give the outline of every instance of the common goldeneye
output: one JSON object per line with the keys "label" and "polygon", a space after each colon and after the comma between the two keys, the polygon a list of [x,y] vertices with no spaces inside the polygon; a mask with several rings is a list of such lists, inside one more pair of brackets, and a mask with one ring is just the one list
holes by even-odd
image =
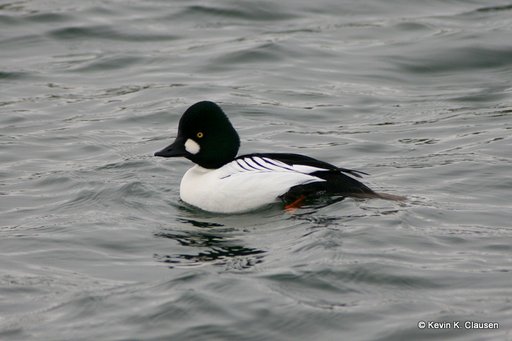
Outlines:
{"label": "common goldeneye", "polygon": [[323,194],[364,198],[380,198],[400,201],[402,197],[376,192],[354,178],[360,178],[363,172],[339,167],[304,155],[284,153],[259,153],[237,156],[240,145],[239,136],[222,109],[215,102],[203,101],[195,104],[186,110],[179,121],[178,134],[174,143],[155,153],[154,156],[169,157],[185,157],[196,164],[183,175],[180,187],[180,197],[184,202],[206,211],[220,213],[237,213],[249,211],[280,200],[284,202],[287,208],[298,207],[305,198]]}

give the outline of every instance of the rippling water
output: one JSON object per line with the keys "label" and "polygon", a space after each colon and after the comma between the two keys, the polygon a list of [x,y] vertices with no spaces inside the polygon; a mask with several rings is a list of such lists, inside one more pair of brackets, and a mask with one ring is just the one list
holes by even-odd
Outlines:
{"label": "rippling water", "polygon": [[[512,119],[512,3],[505,1],[244,1],[22,1],[0,3],[0,340],[329,340],[512,339],[511,146]],[[191,104],[204,98],[220,103],[238,129],[243,142],[242,152],[273,151],[304,153],[338,165],[370,172],[364,181],[377,190],[408,196],[407,202],[345,200],[337,203],[305,207],[287,214],[279,206],[244,215],[221,216],[190,209],[179,200],[179,180],[190,164],[187,160],[156,159],[151,155],[174,137],[180,114]],[[499,322],[499,330],[417,328],[419,321],[453,322],[458,321]]]}

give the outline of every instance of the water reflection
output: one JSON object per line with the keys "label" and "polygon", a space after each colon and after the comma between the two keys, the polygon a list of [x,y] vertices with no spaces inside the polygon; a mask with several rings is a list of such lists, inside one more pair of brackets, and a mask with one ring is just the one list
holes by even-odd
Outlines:
{"label": "water reflection", "polygon": [[250,268],[263,261],[265,251],[251,247],[245,246],[241,240],[233,237],[230,233],[233,229],[225,228],[223,224],[187,219],[180,219],[181,222],[187,223],[199,229],[177,231],[174,229],[155,233],[155,237],[166,238],[176,241],[182,246],[189,248],[190,252],[174,254],[155,254],[155,258],[159,261],[168,264],[170,268],[189,266],[199,266],[209,264],[221,265],[233,270],[241,270]]}

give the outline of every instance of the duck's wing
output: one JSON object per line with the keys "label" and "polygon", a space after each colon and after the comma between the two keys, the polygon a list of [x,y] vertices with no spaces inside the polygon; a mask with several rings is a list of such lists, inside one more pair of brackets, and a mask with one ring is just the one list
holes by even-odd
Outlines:
{"label": "duck's wing", "polygon": [[363,177],[360,175],[369,175],[366,173],[361,171],[350,169],[342,168],[320,160],[307,156],[299,154],[287,153],[255,153],[241,156],[237,158],[252,158],[257,157],[265,159],[276,160],[286,164],[290,166],[308,166],[313,167],[319,170],[327,170],[340,172],[348,174],[359,178]]}
{"label": "duck's wing", "polygon": [[305,174],[311,174],[317,171],[324,171],[338,169],[334,166],[329,164],[309,157],[296,154],[268,153],[256,153],[239,156],[232,161],[237,164],[242,170],[249,171],[266,171],[293,172]]}
{"label": "duck's wing", "polygon": [[256,153],[237,157],[234,161],[243,169],[247,171],[286,171],[306,174],[319,180],[306,183],[291,187],[285,195],[292,199],[298,195],[310,195],[314,193],[323,192],[331,194],[358,196],[374,196],[375,192],[359,181],[350,176],[361,177],[362,172],[338,167],[328,163],[306,156],[298,154],[278,153]]}

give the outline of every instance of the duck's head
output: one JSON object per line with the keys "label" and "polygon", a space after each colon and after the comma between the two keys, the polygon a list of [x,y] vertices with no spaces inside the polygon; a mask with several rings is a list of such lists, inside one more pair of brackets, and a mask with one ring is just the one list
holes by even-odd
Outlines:
{"label": "duck's head", "polygon": [[203,101],[194,104],[186,110],[179,121],[178,134],[174,143],[159,151],[154,154],[155,156],[168,157],[185,157],[202,167],[211,169],[218,168],[231,161],[236,157],[240,146],[239,136],[227,117],[218,105],[209,101]]}

